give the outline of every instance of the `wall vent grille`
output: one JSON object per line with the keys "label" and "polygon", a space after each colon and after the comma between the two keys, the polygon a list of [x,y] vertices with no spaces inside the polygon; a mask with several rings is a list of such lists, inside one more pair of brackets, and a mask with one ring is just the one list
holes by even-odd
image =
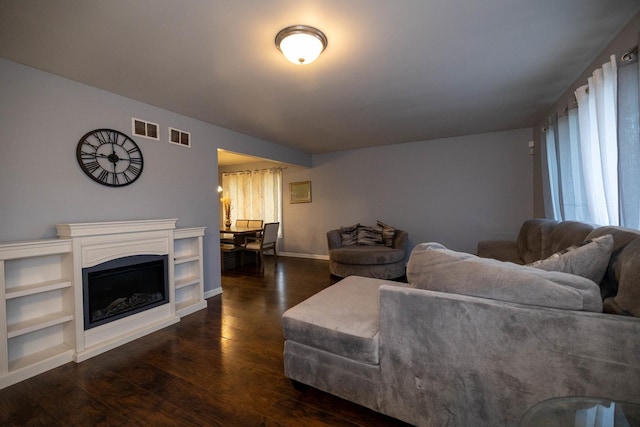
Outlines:
{"label": "wall vent grille", "polygon": [[155,123],[140,119],[132,117],[132,131],[133,135],[156,140],[160,141],[159,132],[159,125]]}
{"label": "wall vent grille", "polygon": [[183,131],[175,128],[169,127],[169,141],[170,143],[190,148],[191,146],[191,136],[190,132]]}

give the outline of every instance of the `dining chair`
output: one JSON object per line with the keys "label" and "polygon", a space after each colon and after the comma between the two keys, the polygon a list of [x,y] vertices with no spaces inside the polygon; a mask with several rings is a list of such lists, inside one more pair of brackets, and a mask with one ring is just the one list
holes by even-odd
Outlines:
{"label": "dining chair", "polygon": [[248,225],[246,225],[250,228],[257,227],[263,227],[263,220],[248,220]]}
{"label": "dining chair", "polygon": [[276,264],[277,262],[277,247],[276,249],[278,233],[279,222],[272,223],[265,223],[261,236],[255,237],[248,237],[243,249],[241,256],[244,256],[244,251],[253,252],[260,255],[260,272],[264,274],[264,256],[266,251],[272,251],[274,255]]}
{"label": "dining chair", "polygon": [[[263,226],[263,220],[248,220],[248,227],[251,228],[262,228]],[[251,237],[258,237],[262,235],[262,230],[258,232],[249,236]]]}

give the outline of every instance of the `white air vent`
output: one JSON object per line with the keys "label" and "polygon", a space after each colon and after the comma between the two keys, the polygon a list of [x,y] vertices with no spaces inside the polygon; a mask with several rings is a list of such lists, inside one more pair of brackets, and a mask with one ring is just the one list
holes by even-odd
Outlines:
{"label": "white air vent", "polygon": [[185,147],[191,147],[191,141],[190,132],[188,132],[173,128],[169,127],[169,142],[175,144]]}
{"label": "white air vent", "polygon": [[159,140],[159,125],[148,121],[135,118],[132,118],[132,132],[134,135],[156,140]]}

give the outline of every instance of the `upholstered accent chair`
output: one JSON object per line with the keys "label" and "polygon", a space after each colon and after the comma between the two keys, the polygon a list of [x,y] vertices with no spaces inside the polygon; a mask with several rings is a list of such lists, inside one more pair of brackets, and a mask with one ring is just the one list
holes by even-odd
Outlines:
{"label": "upholstered accent chair", "polygon": [[332,275],[344,278],[352,275],[382,279],[396,279],[405,276],[405,258],[408,240],[408,233],[402,230],[394,229],[388,240],[388,245],[383,242],[379,244],[357,244],[357,238],[355,244],[345,244],[344,233],[341,229],[327,231],[327,236],[329,252],[329,268]]}

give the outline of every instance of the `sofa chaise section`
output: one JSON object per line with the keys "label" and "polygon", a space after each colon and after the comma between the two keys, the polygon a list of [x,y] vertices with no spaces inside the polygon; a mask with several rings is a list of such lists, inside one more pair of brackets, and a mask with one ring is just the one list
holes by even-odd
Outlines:
{"label": "sofa chaise section", "polygon": [[406,284],[356,276],[350,276],[324,290],[286,311],[282,317],[285,340],[284,348],[285,358],[285,375],[291,379],[360,404],[376,411],[380,411],[379,401],[380,385],[380,356],[378,288],[388,283],[395,287],[406,287]]}

